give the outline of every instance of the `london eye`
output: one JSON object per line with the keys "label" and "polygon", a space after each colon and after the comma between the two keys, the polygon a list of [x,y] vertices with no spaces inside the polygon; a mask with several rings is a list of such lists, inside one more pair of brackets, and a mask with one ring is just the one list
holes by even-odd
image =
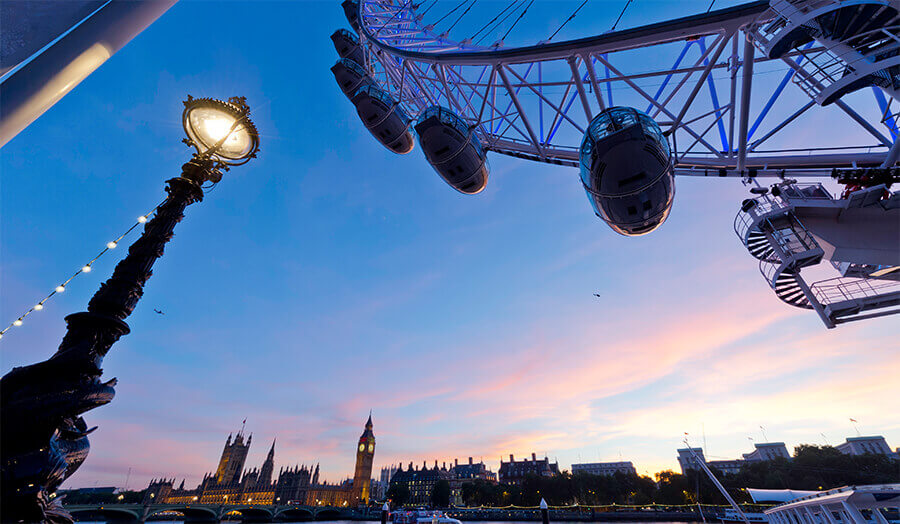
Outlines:
{"label": "london eye", "polygon": [[[340,58],[331,71],[372,135],[394,153],[409,154],[416,139],[428,162],[450,186],[464,194],[477,194],[488,184],[488,152],[556,166],[575,168],[594,213],[616,232],[628,236],[648,234],[664,224],[675,199],[676,176],[737,177],[752,193],[741,204],[732,226],[776,296],[790,306],[814,310],[830,329],[841,323],[900,312],[900,192],[889,189],[900,179],[898,128],[900,93],[900,3],[887,0],[761,0],[651,24],[564,41],[543,40],[533,45],[506,46],[504,40],[534,2],[512,0],[482,28],[480,39],[452,31],[478,0],[447,3],[451,11],[438,19],[432,9],[439,0],[417,3],[410,0],[346,0],[341,4],[352,30],[340,29],[331,36]],[[800,270],[817,265],[832,266],[838,276],[809,283]],[[840,195],[832,194],[817,178],[845,185]],[[484,36],[498,27],[505,36],[492,42]]]}

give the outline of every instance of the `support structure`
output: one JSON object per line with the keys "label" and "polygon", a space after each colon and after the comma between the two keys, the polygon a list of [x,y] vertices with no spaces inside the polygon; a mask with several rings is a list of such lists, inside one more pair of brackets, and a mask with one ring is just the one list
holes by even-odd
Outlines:
{"label": "support structure", "polygon": [[169,9],[177,0],[113,0],[20,69],[12,73],[2,83],[3,98],[0,102],[0,148],[52,106],[107,60]]}
{"label": "support structure", "polygon": [[[577,166],[579,140],[592,117],[612,105],[645,105],[676,146],[676,175],[771,176],[792,168],[791,176],[827,176],[833,168],[879,166],[893,142],[884,131],[893,129],[895,114],[881,124],[865,120],[867,100],[837,100],[846,141],[836,147],[828,133],[807,135],[806,146],[798,148],[792,131],[807,122],[821,122],[814,104],[786,102],[783,93],[791,82],[802,87],[815,79],[817,74],[806,70],[813,59],[829,49],[818,41],[771,56],[763,52],[781,15],[764,0],[644,26],[569,41],[547,42],[516,48],[478,46],[436,31],[418,11],[418,3],[386,0],[359,0],[356,15],[359,39],[374,78],[413,118],[432,105],[450,107],[477,129],[480,141],[495,152],[550,164]],[[884,40],[888,57],[879,66],[894,67],[890,39],[900,40],[900,28],[894,18],[886,21]],[[785,62],[791,68],[783,78],[756,73],[783,68]],[[769,99],[764,106],[750,107],[760,91]],[[788,2],[804,10],[810,0]],[[488,71],[499,72],[499,82],[489,79]],[[781,112],[777,118],[770,110],[777,102]],[[840,0],[820,1],[841,6]],[[634,56],[654,56],[650,62]],[[644,85],[660,86],[646,92]]]}
{"label": "support structure", "polygon": [[[777,178],[783,196],[748,199],[734,226],[739,238],[759,261],[759,270],[780,299],[791,306],[814,310],[827,326],[900,312],[900,246],[896,244],[900,192],[889,190],[900,177],[899,113],[890,113],[890,103],[900,95],[900,5],[889,0],[760,0],[643,26],[566,41],[544,41],[520,47],[480,46],[435,29],[416,3],[387,0],[345,0],[345,12],[358,35],[369,78],[393,98],[412,119],[426,115],[432,106],[453,108],[455,121],[463,121],[486,150],[539,163],[587,168],[589,133],[603,132],[625,143],[625,126],[607,125],[594,128],[594,120],[612,110],[624,114],[644,108],[670,157],[674,176]],[[597,183],[626,185],[646,175],[640,151],[614,154],[597,164]],[[835,178],[849,187],[840,198],[803,196],[826,190],[794,184],[799,177]],[[622,207],[621,216],[641,215],[645,221],[661,195],[631,186],[636,204]],[[841,277],[807,284],[800,269],[829,260]],[[790,98],[783,93],[797,87],[803,96]],[[841,181],[844,172],[852,172],[853,183]],[[880,122],[863,115],[882,114]],[[838,137],[824,127],[842,130]],[[821,110],[832,103],[839,111]],[[799,141],[795,130],[806,126]],[[399,67],[411,78],[396,75]]]}

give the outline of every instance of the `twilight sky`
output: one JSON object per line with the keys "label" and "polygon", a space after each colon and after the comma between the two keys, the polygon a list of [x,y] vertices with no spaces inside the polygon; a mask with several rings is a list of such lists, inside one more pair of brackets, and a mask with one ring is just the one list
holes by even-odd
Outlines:
{"label": "twilight sky", "polygon": [[[441,181],[417,150],[405,157],[389,153],[368,134],[327,70],[336,58],[328,35],[347,24],[337,2],[181,2],[0,151],[0,205],[0,321],[7,322],[31,306],[163,198],[163,185],[190,156],[183,144],[180,118],[184,96],[247,96],[262,137],[261,157],[230,172],[205,201],[190,207],[129,321],[133,332],[118,343],[104,361],[105,377],[119,377],[116,401],[87,415],[88,425],[96,425],[90,458],[66,486],[119,485],[140,488],[153,476],[186,477],[190,486],[215,467],[225,436],[245,419],[255,441],[247,465],[259,466],[273,437],[277,437],[276,464],[321,462],[325,478],[334,482],[352,473],[354,445],[370,408],[375,411],[376,469],[388,463],[483,458],[495,470],[502,455],[546,454],[566,468],[575,461],[632,460],[641,473],[676,467],[675,453],[685,432],[713,458],[736,458],[766,436],[771,442],[836,444],[856,433],[848,418],[856,418],[862,434],[883,434],[892,447],[900,446],[900,420],[886,406],[900,395],[896,318],[875,319],[826,330],[816,315],[778,302],[732,230],[732,220],[746,191],[737,180],[678,178],[674,210],[664,227],[643,238],[622,238],[593,216],[574,171],[492,155],[489,188],[473,198],[458,194]],[[80,311],[125,251],[123,244],[0,342],[0,372],[50,357],[62,338],[65,314]],[[708,1],[637,0],[620,23],[621,28],[707,9]],[[596,0],[557,39],[606,30],[619,14],[623,2]],[[540,3],[520,28],[535,41],[551,33],[577,4]],[[825,125],[797,133],[821,133]]]}

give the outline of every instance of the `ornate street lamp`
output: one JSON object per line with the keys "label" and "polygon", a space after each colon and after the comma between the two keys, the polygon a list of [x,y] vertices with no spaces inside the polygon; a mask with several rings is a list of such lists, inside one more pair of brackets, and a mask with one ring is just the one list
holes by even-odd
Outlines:
{"label": "ornate street lamp", "polygon": [[140,299],[154,263],[159,258],[188,205],[202,200],[207,185],[219,182],[230,166],[240,165],[255,157],[259,149],[259,138],[244,97],[235,97],[226,101],[188,96],[182,118],[187,144],[197,150],[183,167],[181,175],[166,182],[167,197],[152,220],[145,223],[143,235],[130,246],[127,255],[116,267],[112,275],[90,299],[87,311],[66,316],[67,331],[57,352],[46,361],[12,370],[0,380],[0,517],[0,522],[73,522],[52,493],[85,461],[89,451],[88,434],[97,428],[89,428],[81,414],[112,401],[116,379],[100,382],[102,359],[118,339],[131,331],[125,321]]}

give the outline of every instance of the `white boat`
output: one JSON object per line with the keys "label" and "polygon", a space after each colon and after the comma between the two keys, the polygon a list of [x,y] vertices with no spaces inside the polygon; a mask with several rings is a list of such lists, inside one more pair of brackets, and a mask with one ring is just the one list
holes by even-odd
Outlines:
{"label": "white boat", "polygon": [[[764,511],[772,524],[888,524],[895,518],[900,507],[900,484],[883,484],[879,485],[849,486],[818,492],[790,500]],[[753,490],[748,490],[753,497]]]}
{"label": "white boat", "polygon": [[448,517],[443,511],[427,510],[399,510],[391,513],[391,519],[394,524],[461,524],[463,523],[459,520]]}

